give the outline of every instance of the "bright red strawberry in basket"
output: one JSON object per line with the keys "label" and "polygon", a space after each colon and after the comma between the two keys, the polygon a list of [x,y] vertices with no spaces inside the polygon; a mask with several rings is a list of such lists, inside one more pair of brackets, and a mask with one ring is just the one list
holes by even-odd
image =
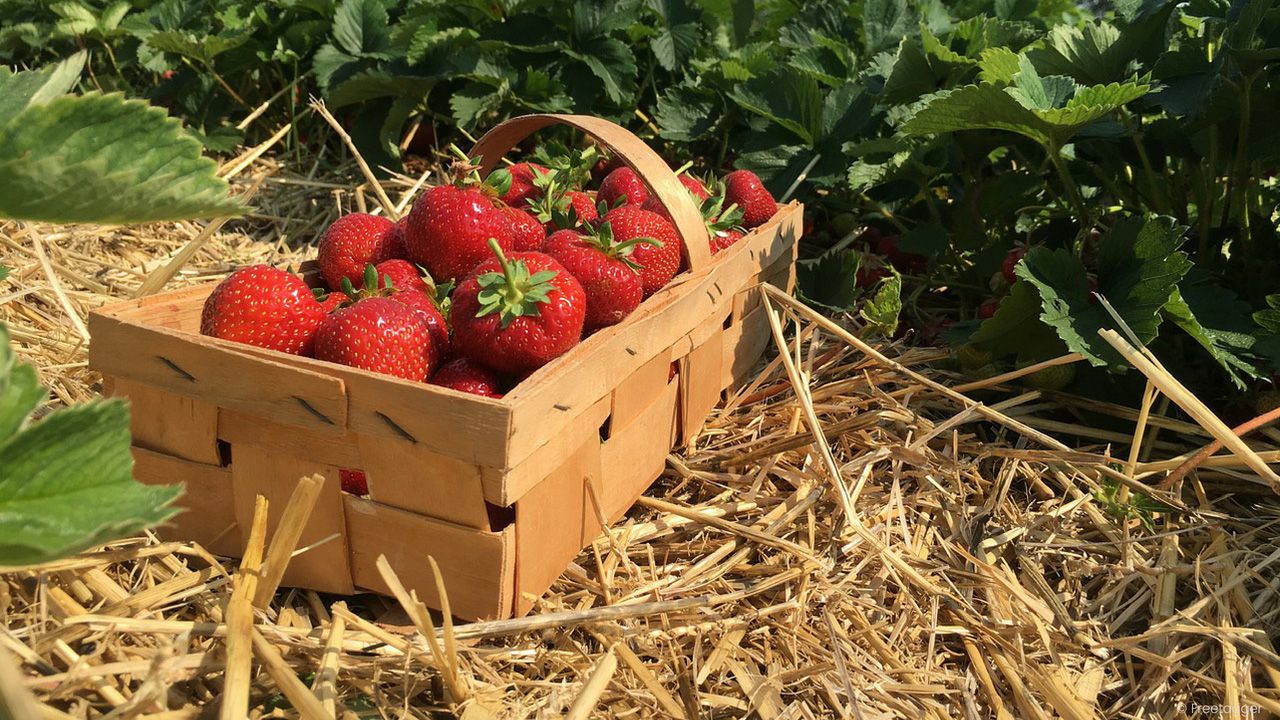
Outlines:
{"label": "bright red strawberry in basket", "polygon": [[511,207],[523,208],[529,199],[536,199],[541,196],[541,189],[534,183],[539,174],[544,174],[548,172],[547,168],[532,162],[520,162],[506,168],[510,175],[511,180],[509,188],[500,198]]}
{"label": "bright red strawberry in basket", "polygon": [[609,223],[614,242],[625,243],[645,238],[656,239],[657,243],[635,244],[629,259],[640,267],[640,274],[644,296],[648,297],[666,285],[679,270],[682,258],[682,243],[673,225],[660,215],[632,205],[624,205],[607,212],[602,219],[602,223]]}
{"label": "bright red strawberry in basket", "polygon": [[513,236],[513,251],[534,251],[539,249],[546,238],[546,229],[540,221],[527,211],[510,207],[507,212],[511,220]]}
{"label": "bright red strawberry in basket", "polygon": [[352,469],[340,469],[339,474],[341,490],[359,496],[367,496],[369,493],[367,481],[367,477],[364,472]]}
{"label": "bright red strawberry in basket", "polygon": [[388,297],[370,297],[334,311],[320,325],[315,336],[315,352],[318,359],[415,381],[422,381],[430,374],[435,353],[429,327],[418,311]]}
{"label": "bright red strawberry in basket", "polygon": [[580,341],[584,322],[586,299],[581,284],[551,256],[535,252],[513,253],[508,257],[494,241],[491,248],[496,257],[481,264],[454,291],[452,305],[455,353],[502,373],[518,374],[531,372],[566,352]]}
{"label": "bright red strawberry in basket", "polygon": [[[431,293],[431,287],[426,281],[417,267],[407,260],[399,259],[394,259],[375,264],[378,278],[384,280],[389,277],[392,287],[398,290],[414,290]],[[356,278],[351,280],[356,283]]]}
{"label": "bright red strawberry in basket", "polygon": [[283,270],[265,265],[256,265],[237,270],[221,282],[206,299],[201,316],[201,334],[298,355],[310,355],[317,328],[329,310],[317,300],[311,288],[300,278]]}
{"label": "bright red strawberry in basket", "polygon": [[606,224],[598,229],[584,234],[574,230],[560,230],[548,237],[543,251],[555,259],[579,281],[586,296],[584,332],[588,333],[620,322],[636,308],[644,297],[639,267],[629,258],[637,245],[648,241],[643,239],[625,243],[614,242],[610,225]]}
{"label": "bright red strawberry in basket", "polygon": [[339,290],[343,277],[357,283],[362,276],[366,265],[405,256],[403,237],[397,224],[386,218],[362,213],[352,213],[339,218],[327,228],[319,243],[317,261],[322,276],[331,290]]}
{"label": "bright red strawberry in basket", "polygon": [[510,209],[498,199],[491,187],[460,187],[441,185],[429,189],[417,198],[409,215],[406,227],[406,242],[409,258],[426,269],[437,282],[448,282],[463,278],[477,265],[490,256],[486,243],[493,237],[505,251],[510,251],[515,243]]}
{"label": "bright red strawberry in basket", "polygon": [[625,204],[641,206],[649,198],[649,191],[634,170],[624,165],[611,172],[600,185],[597,196],[601,201],[605,202],[607,207],[612,208],[616,206],[621,199]]}
{"label": "bright red strawberry in basket", "polygon": [[499,399],[503,396],[500,379],[490,370],[464,357],[455,357],[442,365],[432,376],[429,381],[432,384],[445,387],[462,392]]}
{"label": "bright red strawberry in basket", "polygon": [[777,212],[776,200],[753,172],[745,170],[737,170],[724,177],[726,201],[737,206],[743,211],[742,226],[748,229],[756,227],[764,223]]}

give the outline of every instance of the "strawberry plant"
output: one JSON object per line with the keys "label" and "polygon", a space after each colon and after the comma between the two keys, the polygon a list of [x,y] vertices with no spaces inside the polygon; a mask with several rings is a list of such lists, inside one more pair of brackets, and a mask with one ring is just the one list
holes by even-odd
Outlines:
{"label": "strawberry plant", "polygon": [[[73,222],[118,223],[237,213],[244,207],[227,196],[227,184],[214,175],[215,163],[201,156],[199,144],[161,110],[114,93],[67,94],[78,80],[86,59],[83,53],[41,70],[14,72],[0,67],[0,184],[0,218]],[[145,486],[133,481],[128,406],[121,400],[101,400],[53,411],[34,423],[29,418],[46,397],[33,368],[17,361],[6,329],[0,325],[0,565],[15,566],[45,562],[160,523],[177,512],[170,506],[182,490],[177,486]]]}
{"label": "strawberry plant", "polygon": [[16,361],[6,329],[0,325],[0,566],[24,566],[56,559],[159,523],[176,513],[171,504],[181,492],[178,486],[144,486],[132,480],[128,406],[121,400],[101,400],[55,411],[35,423],[28,418],[45,397],[33,367]]}

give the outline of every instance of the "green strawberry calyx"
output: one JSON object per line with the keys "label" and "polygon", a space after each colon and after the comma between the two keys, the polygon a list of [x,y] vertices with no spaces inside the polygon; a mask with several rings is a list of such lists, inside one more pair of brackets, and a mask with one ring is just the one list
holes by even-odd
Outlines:
{"label": "green strawberry calyx", "polygon": [[501,328],[506,329],[513,320],[519,317],[536,317],[540,315],[540,305],[550,302],[549,293],[557,288],[551,281],[558,276],[559,272],[544,270],[530,274],[528,266],[519,259],[509,260],[495,239],[490,238],[488,244],[498,260],[502,272],[487,272],[476,278],[481,289],[477,296],[480,306],[475,317],[482,317],[496,312],[500,313]]}
{"label": "green strawberry calyx", "polygon": [[[389,297],[403,290],[395,286],[389,274],[379,275],[375,266],[371,263],[366,265],[360,287],[356,288],[349,278],[343,278],[340,284],[340,289],[349,299],[339,304],[340,308],[370,297]],[[418,269],[429,289],[427,295],[447,319],[450,303],[449,294],[453,287],[453,282],[437,284],[424,269],[419,266]],[[317,289],[316,293],[318,301],[324,299]]]}
{"label": "green strawberry calyx", "polygon": [[540,198],[528,198],[529,209],[542,224],[550,223],[558,229],[573,229],[583,224],[583,219],[579,217],[568,194],[572,188],[564,179],[560,170],[542,171],[534,167],[533,185],[541,191]]}
{"label": "green strawberry calyx", "polygon": [[609,222],[605,222],[596,227],[584,226],[582,237],[585,242],[594,247],[609,257],[620,260],[637,273],[643,269],[641,265],[637,263],[630,257],[635,248],[641,245],[650,245],[661,248],[664,243],[656,238],[648,237],[638,237],[622,242],[617,242],[614,237],[612,228]]}

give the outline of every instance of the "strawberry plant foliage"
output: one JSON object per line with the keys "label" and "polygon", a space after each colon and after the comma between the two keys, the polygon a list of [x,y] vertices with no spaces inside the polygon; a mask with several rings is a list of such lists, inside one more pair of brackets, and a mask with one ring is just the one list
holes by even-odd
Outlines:
{"label": "strawberry plant foliage", "polygon": [[23,566],[55,559],[158,524],[176,513],[170,505],[181,493],[178,486],[143,486],[132,479],[128,408],[121,400],[101,400],[52,412],[39,421],[30,422],[28,417],[45,396],[32,367],[16,362],[6,330],[0,325],[0,566]]}
{"label": "strawberry plant foliage", "polygon": [[216,164],[201,155],[201,145],[161,110],[117,94],[67,95],[83,68],[83,53],[44,70],[13,72],[0,67],[0,185],[8,189],[0,195],[0,216],[61,222],[127,223],[240,213],[244,207],[227,197],[227,184],[215,175]]}

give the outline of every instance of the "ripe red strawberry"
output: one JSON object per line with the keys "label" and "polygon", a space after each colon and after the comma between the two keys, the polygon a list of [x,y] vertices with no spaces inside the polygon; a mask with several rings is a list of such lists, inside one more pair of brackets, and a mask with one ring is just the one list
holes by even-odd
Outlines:
{"label": "ripe red strawberry", "polygon": [[620,322],[636,308],[643,298],[642,283],[638,268],[629,256],[643,239],[626,243],[615,243],[610,225],[606,224],[596,231],[582,234],[574,230],[560,230],[548,237],[543,252],[555,259],[579,281],[587,298],[583,332],[588,333]]}
{"label": "ripe red strawberry", "polygon": [[568,191],[565,196],[569,198],[572,209],[581,223],[593,223],[598,220],[599,216],[597,208],[592,198],[587,193],[579,191]]}
{"label": "ripe red strawberry", "polygon": [[475,266],[489,257],[487,241],[493,237],[505,251],[512,249],[515,242],[509,208],[498,199],[490,187],[459,187],[444,185],[431,188],[417,198],[408,217],[405,239],[410,259],[425,268],[437,282],[449,282],[466,276]]}
{"label": "ripe red strawberry", "polygon": [[726,201],[737,206],[743,211],[742,225],[748,229],[756,227],[764,223],[776,213],[777,207],[775,199],[755,174],[747,170],[738,170],[725,175]]}
{"label": "ripe red strawberry", "polygon": [[403,240],[396,224],[387,218],[363,213],[352,213],[339,218],[327,228],[319,243],[317,261],[322,276],[331,290],[339,290],[343,277],[357,283],[362,276],[366,265],[404,256]]}
{"label": "ripe red strawberry", "polygon": [[607,212],[602,219],[602,223],[609,223],[614,241],[623,243],[644,238],[656,239],[659,244],[636,244],[629,258],[640,267],[640,274],[645,297],[652,295],[668,283],[679,270],[682,259],[682,243],[673,225],[661,216],[633,205],[623,205]]}
{"label": "ripe red strawberry", "polygon": [[376,264],[376,272],[379,279],[391,278],[391,286],[398,290],[415,290],[430,293],[431,287],[423,278],[418,269],[409,261],[401,259],[392,259]]}
{"label": "ripe red strawberry", "polygon": [[339,469],[339,475],[341,490],[359,496],[367,496],[369,492],[368,489],[367,478],[364,472],[352,469]]}
{"label": "ripe red strawberry", "polygon": [[[711,194],[701,182],[695,178],[685,174],[676,176],[687,191],[693,196],[695,205],[701,208],[704,202],[710,198]],[[642,208],[659,214],[670,220],[670,216],[656,195],[651,195],[641,204]]]}
{"label": "ripe red strawberry", "polygon": [[744,237],[744,233],[739,230],[731,229],[725,230],[716,230],[710,237],[710,243],[711,251],[713,255],[731,246]]}
{"label": "ripe red strawberry", "polygon": [[927,267],[927,258],[917,254],[902,251],[899,247],[900,236],[896,234],[880,236],[876,241],[875,248],[877,253],[886,257],[890,263],[900,272],[910,274],[916,274],[924,272]]}
{"label": "ripe red strawberry", "polygon": [[350,302],[351,298],[341,291],[337,291],[320,294],[313,292],[326,313],[332,312],[344,303]]}
{"label": "ripe red strawberry", "polygon": [[1027,247],[1019,246],[1010,251],[1003,260],[1001,268],[1001,273],[1007,283],[1013,284],[1017,281],[1016,270],[1017,265],[1025,255],[1028,249]]}
{"label": "ripe red strawberry", "polygon": [[554,259],[542,253],[532,252],[512,253],[509,259],[495,240],[490,242],[495,257],[481,264],[454,291],[452,305],[455,352],[501,373],[517,374],[531,372],[566,352],[581,340],[587,298],[579,282]]}
{"label": "ripe red strawberry", "polygon": [[435,352],[427,323],[417,311],[388,297],[369,297],[339,309],[326,317],[317,330],[315,340],[316,358],[414,381],[423,381],[430,373]]}
{"label": "ripe red strawberry", "polygon": [[363,276],[361,288],[357,289],[348,281],[344,281],[342,295],[347,302],[358,302],[364,299],[375,297],[389,298],[418,312],[430,331],[432,342],[432,367],[436,366],[449,350],[450,340],[447,322],[435,297],[437,290],[427,283],[407,261],[395,260],[385,262],[379,266],[367,265]]}
{"label": "ripe red strawberry", "polygon": [[989,319],[995,315],[1001,303],[1000,299],[992,297],[985,300],[980,304],[978,311],[978,317],[981,319]]}
{"label": "ripe red strawberry", "polygon": [[539,249],[546,238],[546,230],[543,224],[536,217],[524,210],[509,207],[507,211],[511,220],[513,235],[513,242],[512,249],[516,251],[534,251]]}
{"label": "ripe red strawberry", "polygon": [[432,384],[450,388],[459,391],[492,398],[502,398],[500,379],[490,370],[464,357],[455,357],[443,364],[432,376],[429,381]]}
{"label": "ripe red strawberry", "polygon": [[521,162],[506,168],[511,178],[510,187],[500,198],[511,207],[524,208],[528,199],[535,199],[541,196],[541,190],[533,183],[539,173],[544,174],[548,172],[547,168],[537,164],[528,162]]}
{"label": "ripe red strawberry", "polygon": [[432,367],[438,366],[441,359],[449,352],[451,344],[447,322],[443,314],[435,302],[428,293],[418,290],[393,291],[388,297],[394,301],[406,306],[418,312],[420,316],[427,326],[431,337]]}
{"label": "ripe red strawberry", "polygon": [[612,208],[616,206],[621,199],[625,204],[641,206],[649,196],[649,191],[634,170],[624,165],[611,172],[602,182],[596,196],[605,203],[607,207]]}
{"label": "ripe red strawberry", "polygon": [[237,270],[217,285],[205,301],[201,318],[201,334],[298,355],[310,355],[317,328],[328,312],[302,279],[283,270],[265,265],[255,265]]}

